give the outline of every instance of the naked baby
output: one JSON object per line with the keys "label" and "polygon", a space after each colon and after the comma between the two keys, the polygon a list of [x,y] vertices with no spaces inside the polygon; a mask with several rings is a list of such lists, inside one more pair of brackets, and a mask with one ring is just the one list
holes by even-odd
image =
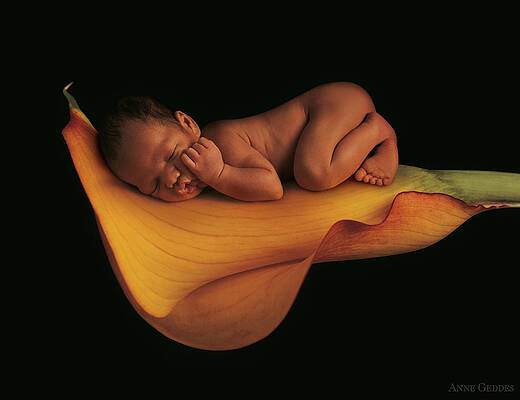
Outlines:
{"label": "naked baby", "polygon": [[230,197],[245,201],[279,200],[283,197],[283,182],[292,179],[302,188],[313,191],[322,191],[335,187],[351,177],[358,181],[380,186],[391,184],[398,166],[397,140],[393,128],[376,110],[369,94],[358,85],[346,82],[336,82],[318,86],[269,111],[245,118],[212,122],[201,129],[191,117],[181,111],[173,112],[153,99],[145,97],[128,97],[120,100],[114,110],[109,113],[99,134],[101,150],[111,170],[122,180],[138,188],[139,192],[167,201],[181,201],[196,197],[208,186]]}

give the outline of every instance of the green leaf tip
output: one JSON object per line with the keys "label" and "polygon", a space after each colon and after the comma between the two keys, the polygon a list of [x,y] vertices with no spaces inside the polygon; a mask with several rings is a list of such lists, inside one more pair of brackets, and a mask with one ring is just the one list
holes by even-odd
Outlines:
{"label": "green leaf tip", "polygon": [[63,88],[63,93],[66,98],[68,102],[70,111],[72,112],[73,110],[87,123],[95,130],[95,129],[91,122],[90,121],[82,111],[74,97],[68,92],[68,90],[73,83],[74,82],[71,82]]}
{"label": "green leaf tip", "polygon": [[70,82],[69,84],[64,87],[63,92],[69,104],[69,106],[71,109],[75,109],[80,110],[77,102],[73,96],[69,93],[68,94],[68,90],[73,83],[74,82]]}

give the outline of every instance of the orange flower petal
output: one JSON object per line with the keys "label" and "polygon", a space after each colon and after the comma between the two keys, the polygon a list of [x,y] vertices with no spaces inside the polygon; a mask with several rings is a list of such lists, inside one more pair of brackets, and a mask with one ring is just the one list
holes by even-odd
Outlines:
{"label": "orange flower petal", "polygon": [[443,194],[429,194],[414,192],[406,192],[398,195],[387,217],[381,224],[370,225],[350,220],[339,221],[331,227],[314,253],[305,259],[282,263],[221,278],[198,288],[179,302],[165,318],[150,318],[140,310],[141,315],[166,336],[190,346],[211,350],[229,350],[249,345],[267,336],[280,324],[288,312],[311,265],[318,262],[376,257],[409,252],[426,247],[442,239],[472,216],[487,209],[482,206],[470,206],[459,200]]}

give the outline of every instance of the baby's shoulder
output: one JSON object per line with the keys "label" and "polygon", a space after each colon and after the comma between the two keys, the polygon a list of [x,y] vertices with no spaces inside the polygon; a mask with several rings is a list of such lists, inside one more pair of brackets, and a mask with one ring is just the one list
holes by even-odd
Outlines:
{"label": "baby's shoulder", "polygon": [[233,141],[237,139],[242,139],[243,133],[238,125],[235,120],[219,120],[217,121],[211,122],[205,126],[202,131],[202,136],[206,137],[211,140],[216,142],[229,141]]}
{"label": "baby's shoulder", "polygon": [[211,140],[218,146],[222,153],[227,158],[232,158],[235,153],[246,151],[246,149],[251,147],[251,143],[241,126],[234,120],[221,120],[219,121],[211,122],[203,128],[201,135]]}

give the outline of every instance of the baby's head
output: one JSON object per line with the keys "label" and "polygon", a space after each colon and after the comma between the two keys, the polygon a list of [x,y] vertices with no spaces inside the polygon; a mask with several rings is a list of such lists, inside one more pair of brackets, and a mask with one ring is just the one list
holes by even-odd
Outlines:
{"label": "baby's head", "polygon": [[197,179],[181,161],[180,155],[200,138],[200,129],[193,119],[181,111],[174,112],[154,99],[147,97],[125,97],[117,102],[115,106],[107,115],[99,135],[101,151],[110,169],[122,180],[138,188],[142,193],[168,201],[178,201],[190,199],[197,196],[206,185]]}

